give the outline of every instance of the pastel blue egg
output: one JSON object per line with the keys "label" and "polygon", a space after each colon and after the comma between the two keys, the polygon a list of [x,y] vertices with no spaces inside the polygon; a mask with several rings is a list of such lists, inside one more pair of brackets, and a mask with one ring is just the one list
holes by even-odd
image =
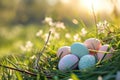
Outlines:
{"label": "pastel blue egg", "polygon": [[88,48],[82,43],[76,42],[72,44],[71,47],[71,53],[78,56],[80,58],[85,55],[89,54]]}
{"label": "pastel blue egg", "polygon": [[81,58],[78,64],[79,69],[84,69],[94,66],[96,62],[95,57],[92,55],[86,55],[82,57]]}

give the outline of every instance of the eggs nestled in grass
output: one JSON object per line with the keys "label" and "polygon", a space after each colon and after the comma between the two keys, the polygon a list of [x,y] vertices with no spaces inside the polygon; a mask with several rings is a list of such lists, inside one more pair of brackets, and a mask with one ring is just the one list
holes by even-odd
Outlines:
{"label": "eggs nestled in grass", "polygon": [[[96,62],[99,60],[99,61],[103,59],[103,60],[106,60],[112,57],[113,54],[110,54],[114,51],[113,48],[108,48],[111,46],[107,45],[105,45],[101,46],[103,45],[99,42],[101,41],[95,38],[90,38],[86,40],[85,39],[84,43],[76,42],[74,43],[70,46],[64,46],[58,49],[57,53],[57,57],[61,58],[60,59],[59,63],[58,64],[58,69],[61,71],[65,71],[69,70],[76,69],[76,67],[80,69],[78,70],[81,70],[89,68],[95,66]],[[106,51],[109,54],[105,54]],[[96,60],[97,58],[98,60]],[[103,58],[104,56],[104,59]]]}

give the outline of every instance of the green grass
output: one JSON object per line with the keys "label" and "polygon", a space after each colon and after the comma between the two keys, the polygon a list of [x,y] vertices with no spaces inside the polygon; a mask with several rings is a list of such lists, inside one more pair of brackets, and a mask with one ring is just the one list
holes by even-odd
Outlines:
{"label": "green grass", "polygon": [[[66,29],[57,28],[53,26],[53,27],[48,26],[50,25],[40,25],[42,26],[36,25],[29,25],[25,26],[19,25],[11,27],[12,28],[6,27],[0,27],[0,34],[1,32],[0,39],[0,65],[1,63],[0,70],[0,79],[3,80],[67,80],[71,78],[71,79],[76,80],[97,80],[99,76],[102,76],[103,80],[115,80],[117,71],[119,71],[120,69],[120,62],[119,64],[120,56],[120,32],[119,28],[116,24],[110,23],[110,30],[105,30],[105,32],[103,35],[102,33],[97,36],[96,35],[96,29],[94,25],[89,27],[85,26],[84,23],[80,22],[77,25],[77,27],[71,26],[66,26]],[[85,71],[77,70],[73,70],[65,72],[63,72],[59,71],[57,66],[59,61],[60,60],[56,57],[56,53],[59,47],[67,45],[70,46],[72,43],[77,42],[82,42],[91,37],[98,38],[101,40],[102,44],[110,44],[116,51],[115,50],[114,55],[111,59],[101,62],[101,64],[97,65]],[[36,69],[35,66],[35,62],[37,57],[41,50],[44,46],[45,42],[45,34],[48,34],[50,28],[52,28],[56,31],[51,33],[49,42],[46,47],[46,48],[40,57],[39,65],[39,69]],[[21,45],[25,47],[27,41],[31,41],[33,45],[30,49],[30,51],[23,51],[20,47]],[[82,34],[81,29],[84,28],[87,30],[87,33],[84,37]],[[36,34],[39,30],[43,30],[43,33],[38,37],[37,38]],[[75,40],[73,36],[77,34],[78,35],[78,39]],[[70,36],[70,38],[66,38],[65,36],[67,32]],[[13,70],[9,68],[10,67],[17,69],[18,70]],[[58,34],[60,36],[59,37],[54,35]],[[30,74],[29,72],[33,73],[35,74]],[[8,67],[4,67],[7,66],[9,66]]]}

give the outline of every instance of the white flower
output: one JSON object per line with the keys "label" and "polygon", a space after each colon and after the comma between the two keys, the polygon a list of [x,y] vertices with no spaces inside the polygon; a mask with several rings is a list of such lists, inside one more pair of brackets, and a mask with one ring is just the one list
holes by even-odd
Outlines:
{"label": "white flower", "polygon": [[31,41],[27,41],[25,46],[26,48],[30,48],[33,47],[33,43]]}
{"label": "white flower", "polygon": [[66,29],[65,28],[65,26],[63,22],[56,22],[55,24],[56,28]]}
{"label": "white flower", "polygon": [[80,40],[79,35],[80,34],[76,34],[73,36],[74,40],[75,41],[76,41]]}
{"label": "white flower", "polygon": [[52,22],[52,18],[50,17],[45,17],[44,21],[47,23]]}
{"label": "white flower", "polygon": [[97,24],[98,34],[103,33],[105,33],[105,30],[109,27],[109,23],[105,20],[102,22],[100,22]]}
{"label": "white flower", "polygon": [[87,32],[84,27],[83,29],[82,27],[81,32],[82,36],[85,36]]}
{"label": "white flower", "polygon": [[50,26],[55,26],[55,22],[54,24],[52,21],[48,23]]}
{"label": "white flower", "polygon": [[65,36],[66,38],[70,38],[72,36],[68,33],[66,33]]}
{"label": "white flower", "polygon": [[51,17],[45,17],[44,22],[51,26],[54,26],[55,24],[54,25],[53,21]]}
{"label": "white flower", "polygon": [[53,34],[57,32],[56,31],[55,28],[51,27],[50,30]]}
{"label": "white flower", "polygon": [[22,51],[31,51],[33,46],[33,43],[31,41],[27,41],[24,47],[22,44],[20,47]]}
{"label": "white flower", "polygon": [[37,37],[41,36],[43,34],[43,30],[39,30],[36,34]]}
{"label": "white flower", "polygon": [[59,33],[55,33],[54,36],[55,39],[59,39],[60,38],[60,34]]}

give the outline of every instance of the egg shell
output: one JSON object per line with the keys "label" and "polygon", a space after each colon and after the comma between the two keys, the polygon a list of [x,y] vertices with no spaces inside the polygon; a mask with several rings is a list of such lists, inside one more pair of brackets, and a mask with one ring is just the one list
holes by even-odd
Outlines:
{"label": "egg shell", "polygon": [[[98,49],[102,46],[100,40],[99,40],[95,38],[90,38],[86,40],[85,39],[84,43],[87,48],[93,50],[100,50]],[[90,51],[90,54],[94,55],[96,52]]]}
{"label": "egg shell", "polygon": [[80,70],[88,68],[94,66],[96,62],[95,57],[92,55],[83,55],[85,56],[81,57],[80,62],[79,60],[78,66]]}
{"label": "egg shell", "polygon": [[[101,46],[99,50],[97,54],[98,58],[98,60],[101,60],[104,55],[104,53],[100,52],[99,51],[103,51],[107,52],[107,50],[109,46],[110,45],[106,44],[102,46]],[[113,54],[107,54],[104,59],[105,60],[106,60],[112,57]],[[112,46],[108,52],[113,52],[114,48],[113,50]]]}
{"label": "egg shell", "polygon": [[87,48],[83,43],[76,42],[72,44],[71,47],[71,53],[79,57],[79,58],[85,55],[89,54],[89,52]]}
{"label": "egg shell", "polygon": [[66,55],[70,54],[71,52],[70,51],[70,47],[68,46],[64,46],[60,48],[59,48],[57,52],[57,57],[61,58],[65,56]]}
{"label": "egg shell", "polygon": [[60,60],[58,64],[58,69],[61,71],[65,71],[74,69],[78,66],[79,58],[76,56],[72,54],[67,54],[69,55],[66,55],[62,58]]}

